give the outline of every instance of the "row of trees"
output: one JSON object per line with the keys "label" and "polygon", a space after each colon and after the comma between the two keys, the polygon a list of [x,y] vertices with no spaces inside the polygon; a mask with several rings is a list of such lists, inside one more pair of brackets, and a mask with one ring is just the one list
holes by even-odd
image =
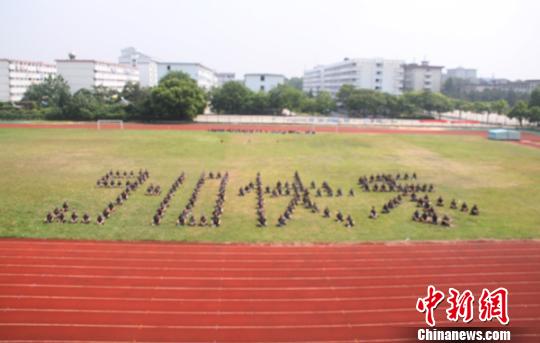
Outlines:
{"label": "row of trees", "polygon": [[296,87],[289,85],[280,85],[267,92],[254,92],[241,83],[233,81],[225,83],[223,86],[213,89],[210,94],[210,103],[213,110],[218,113],[231,114],[277,114],[286,109],[297,112],[327,114],[334,110],[336,106],[335,102],[330,94],[326,92],[322,92],[315,96],[308,95]]}
{"label": "row of trees", "polygon": [[179,72],[171,72],[161,79],[157,87],[147,88],[142,88],[137,84],[127,84],[121,92],[102,87],[95,87],[91,89],[81,89],[71,95],[69,86],[61,76],[54,78],[50,77],[42,83],[34,85],[28,88],[20,107],[14,107],[6,104],[0,107],[0,119],[22,118],[27,119],[89,120],[104,119],[145,120],[191,120],[198,114],[203,113],[207,103],[207,94],[187,74]]}
{"label": "row of trees", "polygon": [[531,94],[528,102],[523,100],[518,101],[508,114],[509,117],[518,119],[521,125],[525,119],[533,123],[540,123],[540,87],[534,90]]}
{"label": "row of trees", "polygon": [[337,99],[342,106],[354,116],[376,115],[390,117],[406,117],[426,115],[430,116],[454,110],[473,112],[484,114],[494,113],[518,119],[522,124],[525,119],[532,123],[540,123],[540,87],[533,91],[528,101],[522,100],[517,101],[515,105],[511,107],[506,100],[502,99],[491,101],[469,101],[450,98],[441,93],[423,92],[413,92],[395,96],[370,90],[360,90],[348,85],[343,85],[337,95]]}
{"label": "row of trees", "polygon": [[511,90],[493,89],[487,88],[480,91],[474,89],[475,85],[470,83],[468,80],[457,78],[450,78],[445,81],[440,92],[452,98],[474,102],[487,101],[506,100],[510,106],[515,106],[519,100],[527,101],[529,96],[527,93]]}
{"label": "row of trees", "polygon": [[428,117],[453,110],[467,111],[481,113],[491,113],[506,114],[509,110],[509,105],[505,100],[472,102],[450,98],[440,93],[424,92],[412,92],[397,96],[372,90],[358,89],[351,85],[342,86],[334,99],[328,92],[321,92],[315,96],[303,92],[298,88],[288,85],[281,85],[271,90],[267,93],[252,91],[239,82],[229,82],[224,85],[213,90],[210,94],[210,102],[213,110],[218,113],[231,114],[273,114],[278,113],[285,108],[295,112],[315,114],[327,114],[337,109],[347,112],[352,117],[378,116],[383,117]]}

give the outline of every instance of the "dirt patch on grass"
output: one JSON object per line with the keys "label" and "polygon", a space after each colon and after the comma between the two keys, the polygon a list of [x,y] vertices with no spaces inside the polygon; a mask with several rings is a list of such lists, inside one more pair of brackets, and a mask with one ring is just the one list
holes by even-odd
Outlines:
{"label": "dirt patch on grass", "polygon": [[439,154],[427,149],[415,146],[407,146],[400,148],[399,160],[401,164],[410,166],[411,170],[423,171],[430,176],[428,180],[422,178],[422,174],[420,171],[420,180],[426,182],[469,189],[476,188],[509,188],[517,186],[520,184],[516,179],[509,176],[499,165],[482,163],[476,163],[468,161],[459,161],[447,158]]}

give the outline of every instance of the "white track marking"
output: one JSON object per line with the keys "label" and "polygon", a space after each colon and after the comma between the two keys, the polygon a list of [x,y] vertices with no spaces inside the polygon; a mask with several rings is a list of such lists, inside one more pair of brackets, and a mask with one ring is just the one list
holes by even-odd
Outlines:
{"label": "white track marking", "polygon": [[[135,302],[140,301],[163,302],[213,302],[217,300],[220,302],[336,302],[359,301],[382,300],[397,300],[418,299],[418,296],[380,296],[358,297],[338,297],[316,298],[255,298],[239,298],[235,299],[223,298],[219,299],[197,298],[166,298],[144,297],[118,297],[86,296],[59,296],[37,295],[0,295],[0,299],[30,299],[53,300],[66,300],[119,301]],[[513,295],[524,296],[531,296],[540,297],[540,292],[512,292]]]}
{"label": "white track marking", "polygon": [[[400,254],[405,252],[399,251],[391,251],[392,248],[386,249],[380,249],[386,251],[363,251],[360,249],[357,251],[316,251],[312,252],[306,251],[294,251],[293,247],[290,252],[275,252],[259,251],[247,252],[201,251],[174,251],[160,250],[150,251],[146,250],[136,251],[120,251],[114,250],[84,249],[84,250],[68,248],[64,249],[23,248],[13,247],[3,247],[1,251],[10,252],[21,252],[64,253],[91,253],[100,254],[107,253],[122,255],[168,255],[179,256],[202,255],[224,255],[228,256],[235,255],[282,256],[309,255],[339,255],[356,256],[373,255]],[[538,252],[540,248],[535,247],[527,248],[498,248],[494,247],[493,249],[484,249],[480,250],[476,249],[468,250],[460,249],[459,253],[473,253],[498,252]],[[404,253],[425,254],[456,254],[456,249],[437,249],[433,250],[414,250]]]}
{"label": "white track marking", "polygon": [[[367,313],[380,313],[403,312],[411,312],[411,307],[405,308],[366,309],[351,309],[329,310],[305,310],[297,311],[293,310],[281,311],[225,311],[221,310],[211,311],[179,311],[173,310],[169,311],[143,310],[114,310],[98,309],[94,310],[90,309],[65,309],[43,308],[0,308],[0,312],[27,312],[50,313],[90,313],[125,314],[164,314],[181,315],[185,314],[194,315],[265,315],[304,314],[344,314]],[[512,304],[509,309],[522,308],[540,307],[540,304]]]}
{"label": "white track marking", "polygon": [[[384,270],[423,269],[435,268],[440,269],[440,265],[412,265],[410,266],[389,266],[355,267],[300,267],[296,268],[276,267],[264,267],[260,268],[250,267],[243,268],[211,267],[144,267],[128,266],[129,270],[138,270],[145,271],[149,270],[158,271],[245,271],[336,271]],[[25,268],[29,267],[36,268],[47,268],[56,269],[60,268],[73,269],[93,269],[116,270],[126,270],[126,267],[121,266],[77,265],[38,264],[0,264],[0,267],[10,267]],[[511,267],[515,266],[515,263],[495,263],[491,264],[445,264],[445,268],[494,268],[510,266]],[[540,262],[536,263],[520,263],[520,266],[538,266],[540,270]]]}
{"label": "white track marking", "polygon": [[[379,327],[402,326],[421,326],[425,325],[425,321],[413,321],[411,322],[397,322],[357,323],[335,324],[279,325],[217,325],[142,325],[136,324],[132,325],[128,324],[73,324],[51,323],[0,323],[0,327],[12,327],[16,326],[23,327],[75,327],[98,328],[115,328],[138,329],[179,329],[183,330],[188,329],[218,330],[251,329],[271,329],[275,330],[282,329],[309,329],[340,328],[363,327]],[[512,318],[512,322],[523,322],[540,321],[540,317],[526,317],[522,318]]]}
{"label": "white track marking", "polygon": [[218,276],[214,277],[206,276],[143,276],[121,275],[106,275],[84,274],[61,274],[39,273],[0,273],[0,276],[48,277],[60,277],[68,279],[110,279],[119,280],[123,279],[128,280],[217,280],[222,281],[241,280],[250,281],[264,280],[268,281],[279,280],[288,281],[292,280],[297,281],[310,280],[308,281],[321,280],[329,281],[334,280],[356,280],[416,278],[447,277],[478,276],[495,276],[518,275],[540,275],[540,269],[535,271],[513,272],[480,272],[437,274],[410,274],[372,275],[350,276],[304,276],[296,277],[292,276],[272,277],[254,277],[250,276],[228,277],[224,277]]}
{"label": "white track marking", "polygon": [[[273,291],[296,290],[348,290],[371,289],[393,289],[425,287],[425,284],[407,285],[377,285],[373,286],[369,285],[359,286],[332,286],[298,287],[208,287],[189,287],[167,286],[135,286],[129,285],[123,286],[89,285],[52,284],[21,283],[1,283],[0,287],[19,287],[42,288],[64,288],[87,289],[119,289],[142,290],[210,290],[233,291],[237,290],[252,291]],[[472,286],[500,285],[500,282],[479,282],[457,283],[438,283],[437,287]],[[540,284],[540,281],[506,281],[504,286],[513,285],[523,285]]]}
{"label": "white track marking", "polygon": [[312,259],[286,259],[282,260],[266,259],[240,259],[236,260],[226,259],[196,259],[188,258],[180,260],[178,259],[141,258],[127,258],[83,257],[59,256],[36,256],[0,255],[0,259],[13,259],[52,260],[68,260],[91,261],[109,261],[117,263],[130,261],[135,262],[170,262],[175,263],[186,262],[193,263],[195,262],[208,263],[274,263],[278,262],[285,263],[313,263],[322,264],[330,262],[337,263],[346,263],[351,262],[355,263],[372,262],[385,262],[426,261],[436,261],[461,260],[469,261],[472,259],[499,259],[504,260],[517,259],[530,261],[532,259],[540,259],[540,255],[512,255],[476,256],[465,256],[429,257],[397,258],[372,258],[350,259],[320,259],[315,256],[316,260]]}

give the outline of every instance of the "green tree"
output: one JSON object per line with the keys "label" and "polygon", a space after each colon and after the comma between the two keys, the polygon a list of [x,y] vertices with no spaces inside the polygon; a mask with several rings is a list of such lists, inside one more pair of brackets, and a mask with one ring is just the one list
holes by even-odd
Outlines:
{"label": "green tree", "polygon": [[302,111],[302,106],[303,100],[306,95],[301,91],[293,87],[286,85],[278,85],[278,86],[269,91],[269,102],[271,107],[276,111],[280,113],[284,109],[288,109],[292,111]]}
{"label": "green tree", "polygon": [[529,102],[529,107],[540,107],[540,87],[538,87],[531,93],[530,97]]}
{"label": "green tree", "polygon": [[349,95],[346,103],[346,107],[350,110],[353,117],[361,116],[378,115],[384,115],[386,111],[386,99],[384,94],[373,90],[361,89],[354,89],[354,91]]}
{"label": "green tree", "polygon": [[242,83],[234,81],[225,83],[222,87],[214,89],[211,93],[211,105],[214,111],[221,113],[234,114],[243,113],[249,107],[253,108],[253,103],[247,105],[254,93]]}
{"label": "green tree", "polygon": [[348,101],[350,97],[354,92],[356,88],[352,85],[348,84],[343,84],[340,88],[336,95],[336,98],[338,102],[338,105],[346,107],[347,109],[348,110],[352,110],[349,108],[347,108],[347,105]]}
{"label": "green tree", "polygon": [[507,113],[509,106],[507,101],[503,99],[495,101],[493,101],[490,105],[490,107],[491,111],[500,115]]}
{"label": "green tree", "polygon": [[60,76],[54,77],[48,76],[42,83],[31,85],[26,91],[23,97],[23,101],[33,101],[41,107],[57,108],[59,113],[63,111],[61,110],[66,106],[69,101],[71,96],[69,87],[66,81]]}
{"label": "green tree", "polygon": [[267,93],[263,92],[250,92],[250,93],[244,106],[241,113],[252,114],[271,114],[271,111],[269,103],[269,97]]}
{"label": "green tree", "polygon": [[91,90],[85,89],[79,89],[73,96],[70,100],[66,107],[65,112],[64,119],[79,120],[95,120],[98,116],[98,112],[101,113],[103,112],[100,107],[102,106],[99,102],[95,95]]}
{"label": "green tree", "polygon": [[119,92],[114,89],[103,86],[94,86],[93,91],[93,93],[96,98],[100,103],[107,104],[113,104],[119,101],[120,97]]}
{"label": "green tree", "polygon": [[529,110],[527,103],[525,101],[521,100],[522,101],[518,101],[508,114],[508,117],[518,119],[521,127],[523,124],[523,120],[529,118],[530,113]]}
{"label": "green tree", "polygon": [[336,106],[336,104],[334,100],[329,92],[328,92],[323,91],[319,92],[315,98],[315,105],[314,112],[315,112],[323,114],[328,114],[334,110],[335,110]]}
{"label": "green tree", "polygon": [[141,87],[139,83],[134,83],[128,82],[124,87],[120,95],[121,99],[127,102],[127,105],[125,106],[125,110],[128,115],[127,119],[143,118],[149,114],[150,114],[150,99],[151,89]]}
{"label": "green tree", "polygon": [[287,85],[295,88],[299,90],[303,90],[303,78],[299,77],[293,77],[289,79],[286,82]]}
{"label": "green tree", "polygon": [[528,118],[530,122],[533,122],[537,124],[537,126],[540,122],[540,106],[532,106],[534,107],[529,107],[529,113]]}
{"label": "green tree", "polygon": [[150,95],[150,105],[151,117],[155,119],[168,120],[191,120],[198,114],[202,113],[206,105],[206,93],[197,84],[197,83],[186,74],[181,72],[170,72],[160,80],[158,86],[152,89]]}

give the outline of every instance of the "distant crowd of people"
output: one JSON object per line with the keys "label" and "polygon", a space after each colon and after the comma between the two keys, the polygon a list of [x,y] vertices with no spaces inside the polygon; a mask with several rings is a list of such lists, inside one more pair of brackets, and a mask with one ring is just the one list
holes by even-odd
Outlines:
{"label": "distant crowd of people", "polygon": [[[178,189],[183,183],[185,179],[185,173],[181,171],[181,173],[175,180],[169,189],[167,193],[163,199],[160,203],[152,219],[152,225],[160,225],[163,217],[168,208],[173,197]],[[157,187],[153,187],[151,184],[147,190],[146,194],[151,195],[155,195]]]}
{"label": "distant crowd of people", "polygon": [[[417,207],[411,218],[416,222],[451,227],[453,220],[446,212],[442,214],[438,211],[446,205],[441,195],[433,203],[428,194],[434,192],[434,184],[419,184],[416,172],[408,173],[364,175],[358,178],[358,185],[365,192],[393,192],[398,193],[383,204],[380,213],[387,214],[402,205],[404,197],[415,203]],[[291,197],[285,209],[278,217],[276,227],[285,227],[293,217],[298,206],[301,205],[314,214],[321,212],[318,205],[311,197],[313,192],[315,197],[341,197],[345,195],[342,189],[332,187],[327,181],[323,181],[318,188],[315,181],[311,181],[309,188],[304,185],[297,170],[295,171],[292,182],[284,181],[277,181],[274,187],[263,185],[260,172],[257,173],[255,180],[239,188],[237,195],[243,197],[255,190],[256,196],[256,208],[257,226],[265,227],[269,224],[265,206],[265,195],[275,198],[284,196]],[[207,175],[204,171],[200,176],[191,195],[176,222],[178,226],[221,226],[221,217],[224,211],[225,193],[229,178],[228,172],[211,172]],[[132,192],[136,191],[150,176],[149,171],[141,169],[138,173],[130,171],[111,170],[97,180],[96,186],[102,188],[122,187],[123,189],[113,202],[109,202],[103,211],[99,213],[96,219],[96,224],[103,225],[113,212],[127,200]],[[212,215],[209,219],[203,214],[197,219],[192,211],[199,197],[200,190],[207,180],[221,180]],[[81,215],[66,202],[47,213],[44,220],[45,223],[78,223],[87,224],[91,223],[91,216],[86,212]],[[152,225],[160,225],[173,197],[186,178],[183,171],[175,180],[156,210],[151,220]],[[322,218],[332,218],[348,227],[355,227],[355,222],[350,214],[346,215],[340,210],[333,212],[327,206],[322,210]],[[457,200],[452,198],[449,209],[476,216],[480,215],[479,207],[475,204],[470,208],[464,200],[459,205]],[[159,185],[150,184],[144,195],[154,196],[161,195],[161,189]],[[368,216],[369,219],[377,219],[379,214],[375,206],[371,206]],[[347,193],[348,197],[356,197],[355,190],[351,187]]]}
{"label": "distant crowd of people", "polygon": [[[215,173],[211,172],[207,175],[203,172],[200,176],[191,195],[187,203],[177,220],[176,224],[180,226],[198,226],[203,227],[210,226],[217,227],[221,225],[221,217],[223,213],[226,187],[228,183],[229,175],[226,171],[222,176],[221,172]],[[205,183],[207,179],[214,180],[221,180],[215,205],[210,220],[203,214],[200,217],[198,222],[193,213],[193,210],[198,199],[202,187]]]}
{"label": "distant crowd of people", "polygon": [[[109,202],[102,212],[99,213],[96,219],[96,223],[100,225],[106,224],[104,223],[111,215],[115,211],[117,207],[122,205],[128,199],[130,194],[138,189],[150,176],[149,171],[140,169],[137,175],[132,171],[128,172],[118,170],[114,173],[112,169],[108,172],[96,182],[96,186],[102,188],[123,187],[122,191],[113,202]],[[56,208],[46,214],[44,221],[46,223],[75,223],[91,224],[91,216],[86,212],[80,217],[76,210],[72,209],[71,215],[66,214],[71,208],[66,200],[60,208]]]}
{"label": "distant crowd of people", "polygon": [[315,130],[290,130],[262,129],[252,129],[230,128],[226,129],[222,128],[213,128],[208,130],[210,132],[219,132],[236,133],[259,134],[263,133],[278,134],[316,134]]}

